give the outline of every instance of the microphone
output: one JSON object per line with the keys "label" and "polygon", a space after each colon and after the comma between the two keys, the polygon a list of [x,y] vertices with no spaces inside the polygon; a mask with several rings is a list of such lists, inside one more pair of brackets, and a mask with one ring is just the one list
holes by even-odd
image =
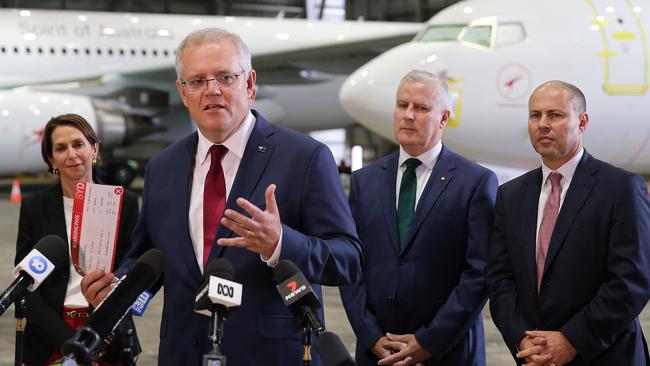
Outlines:
{"label": "microphone", "polygon": [[276,287],[282,298],[285,304],[291,311],[296,319],[298,325],[304,328],[309,327],[317,334],[323,333],[326,330],[314,312],[322,306],[320,301],[302,272],[298,268],[294,263],[288,260],[281,260],[274,269],[274,280],[277,285]]}
{"label": "microphone", "polygon": [[242,285],[232,281],[234,278],[234,271],[231,262],[224,258],[218,258],[207,264],[204,274],[204,278],[196,296],[194,310],[196,312],[210,317],[209,332],[209,338],[212,344],[212,349],[207,353],[203,355],[202,365],[226,365],[226,357],[221,353],[220,346],[223,335],[223,323],[233,309],[241,304],[242,290]]}
{"label": "microphone", "polygon": [[18,299],[23,296],[26,290],[32,292],[36,290],[40,285],[53,271],[57,267],[65,267],[68,262],[68,253],[67,246],[61,238],[55,235],[47,235],[42,238],[36,243],[34,247],[15,268],[12,273],[15,279],[11,285],[0,295],[0,315],[2,315],[11,304]]}
{"label": "microphone", "polygon": [[203,280],[195,298],[195,304],[194,308],[195,312],[208,316],[211,316],[214,311],[221,312],[224,317],[228,315],[229,311],[233,308],[241,305],[242,289],[242,285],[233,281],[234,277],[234,270],[229,260],[224,258],[218,258],[208,263],[205,270]]}
{"label": "microphone", "polygon": [[350,355],[338,336],[332,332],[326,331],[320,334],[314,345],[318,353],[326,366],[354,366],[355,364]]}
{"label": "microphone", "polygon": [[96,359],[101,348],[101,341],[107,337],[128,313],[133,303],[137,300],[141,293],[154,285],[162,272],[165,264],[165,257],[159,249],[150,249],[141,256],[127,273],[122,278],[104,300],[93,312],[85,324],[78,329],[74,335],[62,345],[62,354],[68,359],[72,358],[77,362],[84,365],[90,365],[90,361]]}

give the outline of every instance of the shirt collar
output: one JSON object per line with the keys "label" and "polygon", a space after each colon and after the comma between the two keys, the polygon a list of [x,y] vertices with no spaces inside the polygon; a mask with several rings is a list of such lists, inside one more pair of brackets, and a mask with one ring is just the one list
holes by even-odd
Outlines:
{"label": "shirt collar", "polygon": [[399,153],[398,167],[401,167],[406,160],[410,158],[415,158],[421,161],[422,165],[424,165],[427,169],[432,170],[441,152],[443,144],[440,140],[434,147],[420,155],[415,157],[411,156],[400,146]]}
{"label": "shirt collar", "polygon": [[[239,127],[227,140],[222,143],[228,150],[229,153],[233,153],[240,159],[243,157],[244,151],[253,129],[256,121],[254,115],[249,111],[243,122]],[[204,163],[209,155],[209,149],[214,143],[209,140],[198,130],[198,138],[197,155],[200,160],[200,164]]]}
{"label": "shirt collar", "polygon": [[576,155],[556,170],[552,170],[549,168],[542,162],[542,167],[543,179],[542,181],[543,185],[547,184],[547,179],[551,172],[555,171],[562,175],[562,182],[569,182],[571,181],[577,167],[584,154],[584,148],[581,148]]}

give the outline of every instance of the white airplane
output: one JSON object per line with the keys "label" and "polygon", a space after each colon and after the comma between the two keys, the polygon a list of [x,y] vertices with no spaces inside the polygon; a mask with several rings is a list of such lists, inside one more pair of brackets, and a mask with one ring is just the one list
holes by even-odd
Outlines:
{"label": "white airplane", "polygon": [[[125,145],[145,135],[157,132],[156,139],[170,142],[194,128],[176,93],[174,62],[176,48],[183,37],[195,29],[211,26],[217,26],[239,34],[249,46],[253,55],[253,65],[258,71],[258,100],[255,106],[270,120],[295,129],[306,130],[333,128],[354,123],[340,108],[337,93],[347,74],[383,50],[412,38],[421,25],[410,23],[352,22],[325,22],[294,19],[140,14],[6,9],[0,10],[0,129],[14,134],[3,134],[3,141],[12,140],[9,144],[0,144],[0,174],[43,169],[39,146],[34,141],[49,118],[57,114],[79,110],[99,131],[105,147]],[[103,149],[105,163],[113,164],[113,178],[129,181],[133,173],[129,165],[119,164],[120,150]],[[130,149],[129,154],[138,153],[138,149]]]}
{"label": "white airplane", "polygon": [[641,0],[490,0],[471,0],[457,3],[436,14],[411,42],[398,46],[365,64],[350,76],[340,91],[340,98],[345,110],[357,121],[386,138],[393,139],[392,114],[399,79],[412,69],[423,69],[442,76],[448,80],[454,97],[453,118],[443,135],[443,141],[454,150],[476,161],[525,169],[540,165],[539,158],[532,149],[527,132],[527,102],[532,90],[545,81],[559,79],[574,83],[585,93],[590,122],[585,138],[585,147],[600,158],[639,173],[650,173],[650,95],[648,91],[649,56],[647,30],[650,23],[650,6]]}

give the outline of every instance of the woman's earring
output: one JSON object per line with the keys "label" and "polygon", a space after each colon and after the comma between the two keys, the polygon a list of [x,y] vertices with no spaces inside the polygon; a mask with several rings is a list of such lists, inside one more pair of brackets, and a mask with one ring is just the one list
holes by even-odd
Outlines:
{"label": "woman's earring", "polygon": [[54,168],[53,171],[54,174],[59,174],[60,173],[58,169],[59,168]]}
{"label": "woman's earring", "polygon": [[93,158],[92,163],[92,165],[96,165],[97,161],[97,159],[95,158]]}

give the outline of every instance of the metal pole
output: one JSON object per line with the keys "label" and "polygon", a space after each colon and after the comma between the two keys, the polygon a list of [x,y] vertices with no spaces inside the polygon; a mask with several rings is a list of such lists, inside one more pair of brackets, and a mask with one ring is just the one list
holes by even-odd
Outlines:
{"label": "metal pole", "polygon": [[22,298],[14,303],[15,311],[16,324],[15,345],[15,366],[21,366],[22,364],[23,341],[23,337],[25,322],[25,300],[26,299]]}
{"label": "metal pole", "polygon": [[311,362],[311,349],[310,351],[311,345],[311,329],[307,326],[306,325],[303,329],[303,366],[309,366]]}

